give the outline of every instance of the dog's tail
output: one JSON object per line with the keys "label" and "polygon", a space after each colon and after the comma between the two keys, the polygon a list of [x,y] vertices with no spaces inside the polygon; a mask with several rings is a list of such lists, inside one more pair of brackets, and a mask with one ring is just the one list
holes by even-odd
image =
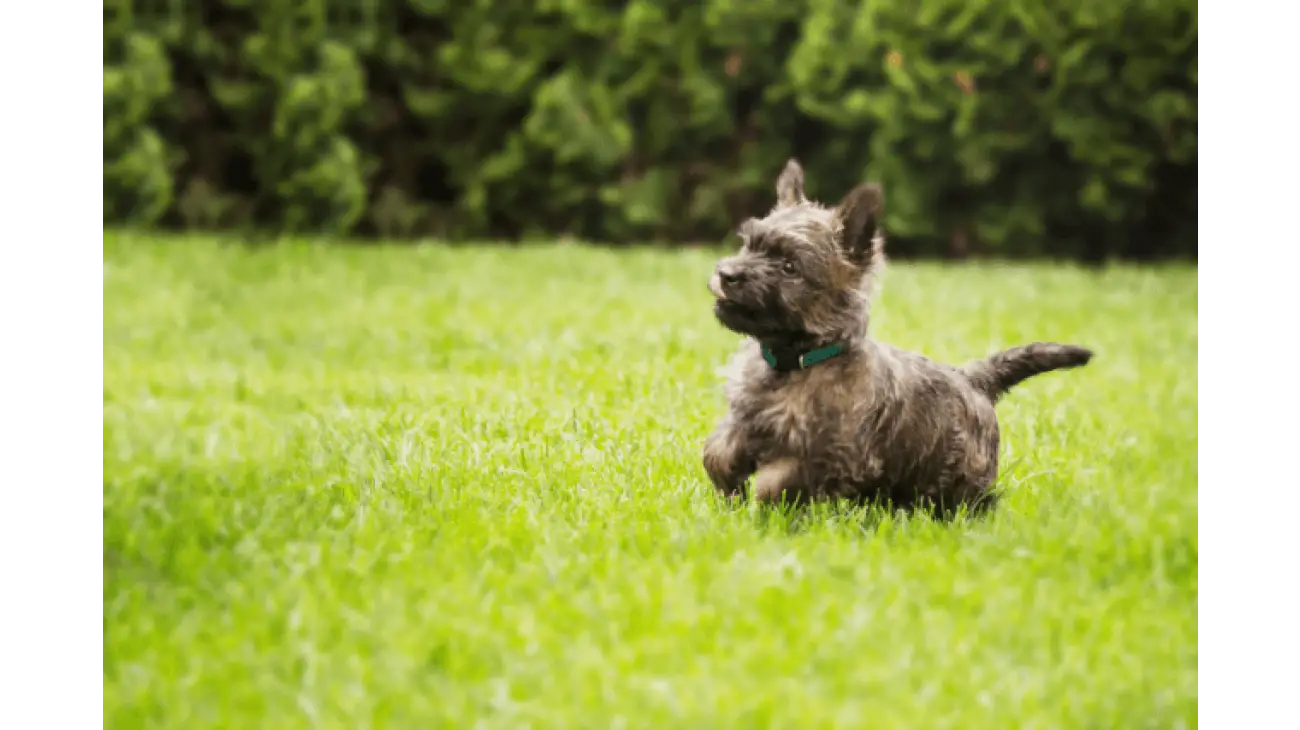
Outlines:
{"label": "dog's tail", "polygon": [[1016,385],[1033,376],[1058,369],[1079,367],[1087,364],[1094,354],[1088,349],[1077,346],[1053,343],[1034,343],[1008,349],[964,366],[961,370],[977,388],[995,402]]}

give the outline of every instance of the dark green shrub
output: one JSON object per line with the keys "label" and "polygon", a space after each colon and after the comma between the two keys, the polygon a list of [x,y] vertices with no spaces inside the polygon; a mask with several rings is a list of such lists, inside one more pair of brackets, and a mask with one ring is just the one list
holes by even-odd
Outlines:
{"label": "dark green shrub", "polygon": [[804,161],[812,195],[832,200],[865,176],[884,182],[894,253],[971,253],[1147,256],[1196,253],[1196,6],[1193,0],[1094,3],[940,0],[701,0],[544,0],[521,4],[466,0],[200,0],[162,3],[152,14],[166,23],[144,24],[141,13],[119,12],[106,31],[105,90],[105,223],[135,222],[211,228],[241,227],[394,237],[502,238],[570,236],[616,242],[717,240],[743,218],[772,204],[772,180],[789,155]]}

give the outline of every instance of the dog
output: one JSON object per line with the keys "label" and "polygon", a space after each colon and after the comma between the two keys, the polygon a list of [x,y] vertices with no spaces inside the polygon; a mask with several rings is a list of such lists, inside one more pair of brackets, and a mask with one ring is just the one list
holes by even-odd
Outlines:
{"label": "dog", "polygon": [[1056,343],[1035,343],[1012,348],[956,368],[873,340],[868,334],[870,307],[885,261],[881,216],[885,197],[879,184],[857,185],[833,208],[805,198],[803,169],[791,159],[776,179],[777,204],[765,217],[748,219],[739,227],[740,251],[719,261],[708,281],[717,321],[745,339],[727,367],[727,411],[703,445],[703,467],[716,490],[723,496],[744,498],[744,487],[752,476],[751,498],[764,503],[846,499],[890,504],[896,509],[930,508],[949,516],[964,505],[971,514],[990,509],[999,499],[992,489],[998,473],[999,427],[994,404],[1013,387],[1038,374],[1086,365],[1094,355],[1088,348]]}

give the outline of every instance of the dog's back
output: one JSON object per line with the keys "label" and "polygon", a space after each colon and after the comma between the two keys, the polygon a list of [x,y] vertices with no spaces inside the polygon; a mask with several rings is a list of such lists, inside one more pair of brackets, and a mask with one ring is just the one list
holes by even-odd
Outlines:
{"label": "dog's back", "polygon": [[932,361],[920,355],[868,340],[859,349],[812,369],[788,373],[774,372],[760,357],[757,346],[744,349],[736,357],[728,390],[731,411],[759,466],[789,458],[797,461],[801,496],[815,498],[886,499],[901,508],[909,508],[923,498],[937,505],[976,500],[987,491],[997,470],[998,428],[991,401],[981,395],[956,368]]}

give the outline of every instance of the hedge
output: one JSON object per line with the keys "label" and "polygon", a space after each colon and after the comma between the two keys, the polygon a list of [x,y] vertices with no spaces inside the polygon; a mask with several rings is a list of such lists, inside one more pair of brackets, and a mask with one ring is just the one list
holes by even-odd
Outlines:
{"label": "hedge", "polygon": [[980,254],[1139,258],[1196,255],[1196,118],[1197,6],[1195,0],[623,0],[533,0],[105,0],[105,225],[220,230],[256,229],[346,237],[496,239],[571,237],[598,241],[716,242],[745,217],[771,206],[773,180],[787,157],[797,156],[807,168],[810,194],[832,199],[860,179],[880,180],[887,192],[887,222],[895,254]]}

